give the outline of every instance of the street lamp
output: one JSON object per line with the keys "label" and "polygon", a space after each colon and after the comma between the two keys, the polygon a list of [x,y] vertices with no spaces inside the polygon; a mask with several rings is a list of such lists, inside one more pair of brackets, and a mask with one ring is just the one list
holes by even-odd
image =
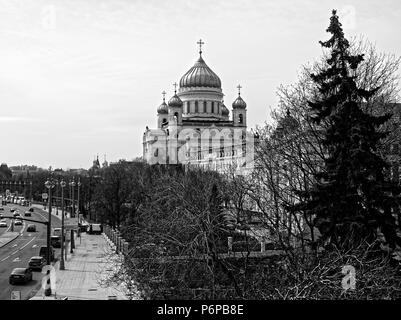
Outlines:
{"label": "street lamp", "polygon": [[65,242],[64,235],[64,187],[66,187],[66,182],[63,180],[62,179],[60,183],[61,191],[61,197],[62,215],[62,222],[61,241],[61,255],[60,266],[60,270],[65,270],[65,263],[64,265],[65,260],[64,257],[65,245],[64,240]]}
{"label": "street lamp", "polygon": [[[76,184],[75,182],[75,178],[73,176],[73,179],[69,184],[71,188],[72,192],[72,207],[73,217],[75,217],[75,207],[74,192],[74,188]],[[73,235],[73,231],[71,228],[71,239],[70,248],[70,252],[73,253],[73,249],[75,249],[75,243]],[[78,232],[77,233],[78,235]]]}
{"label": "street lamp", "polygon": [[33,198],[32,197],[32,179],[30,182],[30,205],[32,205]]}
{"label": "street lamp", "polygon": [[60,184],[58,180],[55,182],[56,188],[56,198],[55,196],[56,200],[56,215],[58,215],[58,204],[59,188],[59,184]]}
{"label": "street lamp", "polygon": [[80,237],[80,225],[79,221],[80,211],[80,187],[81,185],[80,178],[78,178],[77,189],[77,221],[78,230],[77,232],[77,236]]}
{"label": "street lamp", "polygon": [[76,184],[75,182],[75,178],[73,176],[73,180],[68,184],[71,186],[72,192],[72,213],[74,218],[76,213],[75,211],[75,207],[74,192],[74,188]]}
{"label": "street lamp", "polygon": [[50,179],[45,182],[46,189],[47,188],[49,189],[48,202],[49,210],[49,214],[47,226],[47,264],[49,265],[51,264],[50,253],[50,244],[51,224],[51,212],[52,208],[51,193],[51,189],[55,186],[54,182]]}

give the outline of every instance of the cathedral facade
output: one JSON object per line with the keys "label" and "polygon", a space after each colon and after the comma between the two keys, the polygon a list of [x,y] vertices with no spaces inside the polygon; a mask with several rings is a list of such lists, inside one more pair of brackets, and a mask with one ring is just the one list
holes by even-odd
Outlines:
{"label": "cathedral facade", "polygon": [[143,135],[143,159],[150,164],[179,164],[200,166],[221,171],[231,168],[242,169],[248,168],[253,162],[253,135],[247,132],[247,105],[241,96],[241,86],[238,86],[238,96],[232,104],[231,115],[224,103],[221,82],[220,78],[212,71],[203,59],[201,47],[203,42],[199,41],[200,48],[198,61],[180,78],[179,85],[174,84],[175,88],[174,95],[166,103],[164,91],[162,104],[157,108],[157,129],[151,129],[147,127]]}

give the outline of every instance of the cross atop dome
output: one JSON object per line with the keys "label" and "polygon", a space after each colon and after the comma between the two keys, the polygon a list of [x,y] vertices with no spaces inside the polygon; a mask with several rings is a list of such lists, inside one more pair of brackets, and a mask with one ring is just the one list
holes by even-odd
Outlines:
{"label": "cross atop dome", "polygon": [[164,91],[162,92],[163,98],[163,102],[165,102],[165,98],[166,92]]}
{"label": "cross atop dome", "polygon": [[205,44],[202,40],[201,38],[197,43],[199,46],[199,53],[201,56],[202,52],[202,45]]}
{"label": "cross atop dome", "polygon": [[172,85],[174,86],[174,91],[176,94],[176,91],[178,84],[176,82]]}
{"label": "cross atop dome", "polygon": [[240,91],[242,87],[243,86],[239,85],[237,86],[238,90],[238,94],[240,95]]}

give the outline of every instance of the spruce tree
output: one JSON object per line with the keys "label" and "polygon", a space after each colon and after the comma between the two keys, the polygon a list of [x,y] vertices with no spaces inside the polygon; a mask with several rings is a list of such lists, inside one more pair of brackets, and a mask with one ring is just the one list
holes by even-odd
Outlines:
{"label": "spruce tree", "polygon": [[333,10],[328,30],[332,37],[328,41],[319,43],[331,52],[324,69],[311,76],[319,91],[319,97],[309,103],[312,120],[323,127],[323,144],[327,153],[323,168],[316,176],[316,183],[305,195],[304,200],[293,209],[302,209],[315,217],[314,222],[322,235],[321,239],[344,249],[348,249],[358,245],[362,241],[373,242],[377,237],[377,231],[381,231],[389,245],[394,248],[396,244],[401,245],[401,239],[397,237],[395,220],[391,212],[398,200],[395,196],[398,192],[397,187],[385,178],[385,171],[390,167],[378,152],[378,143],[389,133],[380,131],[379,127],[389,119],[392,115],[374,116],[363,112],[361,106],[374,95],[378,88],[367,91],[357,87],[355,76],[358,66],[363,60],[363,55],[350,55],[349,50],[349,43],[345,37],[342,27],[335,10]]}

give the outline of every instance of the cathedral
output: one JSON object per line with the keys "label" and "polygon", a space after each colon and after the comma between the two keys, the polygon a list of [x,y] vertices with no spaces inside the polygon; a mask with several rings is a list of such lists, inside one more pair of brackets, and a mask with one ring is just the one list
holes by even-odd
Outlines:
{"label": "cathedral", "polygon": [[163,92],[163,101],[157,109],[157,129],[151,129],[147,127],[143,135],[143,159],[150,164],[179,164],[201,166],[220,171],[233,167],[239,169],[248,167],[253,161],[253,135],[247,132],[247,105],[241,96],[241,85],[238,86],[238,95],[232,104],[231,117],[229,109],[224,104],[221,80],[206,63],[202,56],[202,39],[198,43],[200,48],[199,57],[194,65],[181,78],[178,84],[174,84],[174,95],[166,103],[165,92]]}

